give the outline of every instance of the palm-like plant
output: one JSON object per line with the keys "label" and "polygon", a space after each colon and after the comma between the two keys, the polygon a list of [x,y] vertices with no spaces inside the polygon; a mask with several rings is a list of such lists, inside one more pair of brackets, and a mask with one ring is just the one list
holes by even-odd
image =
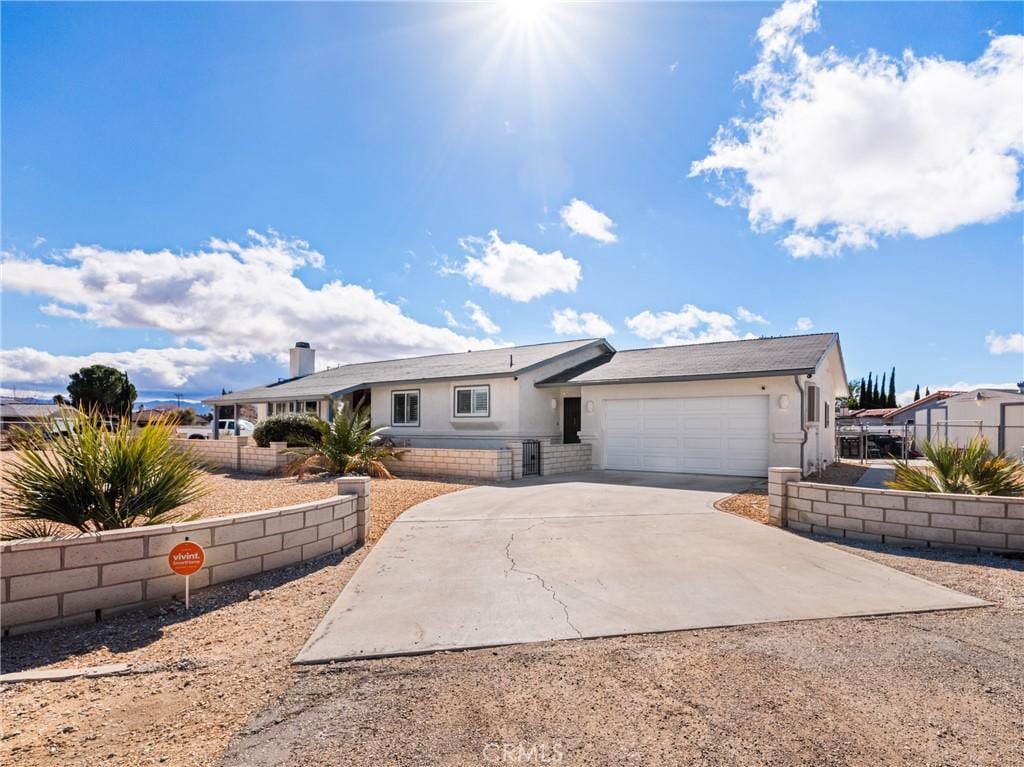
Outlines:
{"label": "palm-like plant", "polygon": [[981,495],[1016,496],[1024,495],[1024,464],[1009,457],[1004,452],[994,456],[990,451],[988,440],[980,436],[974,436],[965,447],[948,442],[934,444],[927,441],[922,442],[921,450],[932,465],[926,468],[911,466],[905,462],[896,463],[894,480],[887,483],[889,487],[901,490]]}
{"label": "palm-like plant", "polygon": [[88,532],[180,521],[185,517],[175,509],[202,496],[207,490],[201,483],[202,467],[190,454],[175,447],[170,417],[158,416],[135,435],[130,419],[123,417],[117,427],[110,429],[97,409],[87,410],[65,410],[38,429],[20,432],[16,439],[16,456],[10,470],[9,516],[17,523],[6,532],[6,537],[21,538],[58,534],[65,527]]}
{"label": "palm-like plant", "polygon": [[295,458],[289,466],[289,471],[301,478],[310,470],[321,470],[342,475],[352,473],[385,478],[394,478],[383,461],[389,458],[400,458],[400,452],[385,444],[381,428],[372,430],[369,407],[361,407],[348,411],[343,409],[337,413],[320,441],[289,451]]}

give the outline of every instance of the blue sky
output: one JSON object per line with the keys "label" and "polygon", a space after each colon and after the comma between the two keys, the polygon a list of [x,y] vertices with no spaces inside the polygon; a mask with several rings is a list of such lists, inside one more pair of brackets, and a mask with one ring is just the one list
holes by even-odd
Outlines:
{"label": "blue sky", "polygon": [[23,392],[56,392],[79,365],[102,360],[122,367],[149,395],[182,390],[191,396],[256,384],[282,375],[282,354],[294,340],[310,340],[323,364],[605,333],[618,348],[820,330],[840,331],[850,377],[896,368],[898,388],[1013,382],[1023,377],[1024,284],[1021,211],[1022,15],[1013,3],[831,3],[790,2],[556,6],[408,4],[2,4],[3,386]]}

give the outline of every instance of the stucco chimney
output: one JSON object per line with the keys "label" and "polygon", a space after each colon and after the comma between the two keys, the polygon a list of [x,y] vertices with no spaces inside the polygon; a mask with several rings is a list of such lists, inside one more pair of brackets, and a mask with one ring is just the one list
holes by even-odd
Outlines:
{"label": "stucco chimney", "polygon": [[315,371],[315,350],[311,348],[309,342],[299,341],[289,351],[289,377],[292,378],[308,375]]}

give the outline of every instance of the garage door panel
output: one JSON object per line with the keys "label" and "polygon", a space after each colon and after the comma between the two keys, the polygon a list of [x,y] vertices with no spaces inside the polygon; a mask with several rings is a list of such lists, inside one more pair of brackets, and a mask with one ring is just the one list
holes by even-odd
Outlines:
{"label": "garage door panel", "polygon": [[733,474],[755,476],[766,476],[768,465],[768,396],[742,397],[670,398],[607,401],[605,409],[605,465],[611,469],[636,469],[654,471]]}
{"label": "garage door panel", "polygon": [[652,436],[646,435],[641,439],[641,444],[644,449],[657,450],[670,450],[674,452],[678,449],[680,441],[680,437],[675,435],[657,436]]}
{"label": "garage door panel", "polygon": [[620,435],[607,438],[607,448],[609,452],[620,452],[633,450],[637,450],[643,446],[643,438],[636,434],[632,435]]}

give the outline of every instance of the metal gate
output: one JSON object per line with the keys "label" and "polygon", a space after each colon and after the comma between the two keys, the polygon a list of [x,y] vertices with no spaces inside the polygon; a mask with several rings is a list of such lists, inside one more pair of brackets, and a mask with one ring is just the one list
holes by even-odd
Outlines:
{"label": "metal gate", "polygon": [[522,472],[523,476],[536,475],[540,475],[540,442],[536,440],[524,440],[522,444],[523,450],[523,459]]}

